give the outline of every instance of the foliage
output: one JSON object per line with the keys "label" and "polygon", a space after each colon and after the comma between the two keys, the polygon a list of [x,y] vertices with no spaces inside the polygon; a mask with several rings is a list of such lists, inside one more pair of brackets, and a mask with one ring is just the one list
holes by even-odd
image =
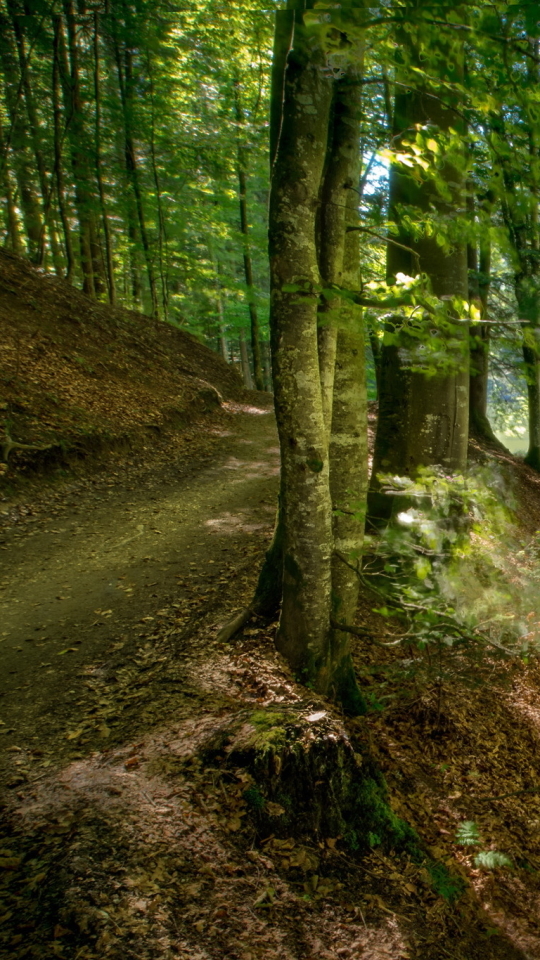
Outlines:
{"label": "foliage", "polygon": [[473,846],[480,843],[480,836],[478,828],[474,821],[465,821],[460,824],[456,832],[456,842],[461,845],[468,846]]}
{"label": "foliage", "polygon": [[518,536],[510,508],[511,495],[504,477],[494,466],[470,471],[467,476],[450,476],[439,470],[422,471],[417,480],[401,477],[384,477],[385,489],[396,498],[395,519],[381,534],[370,539],[363,574],[366,583],[383,601],[376,611],[389,619],[388,646],[401,645],[416,653],[395,668],[405,680],[413,675],[439,687],[459,675],[471,682],[479,682],[482,663],[498,658],[537,656],[540,648],[540,611],[537,586],[540,573],[536,537],[525,542]]}
{"label": "foliage", "polygon": [[484,851],[477,854],[474,859],[475,866],[490,870],[512,865],[512,861],[504,854],[498,851],[492,850]]}

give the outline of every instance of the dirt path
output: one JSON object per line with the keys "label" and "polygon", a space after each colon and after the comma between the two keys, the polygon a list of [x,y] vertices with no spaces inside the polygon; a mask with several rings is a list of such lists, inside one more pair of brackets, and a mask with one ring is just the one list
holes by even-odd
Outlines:
{"label": "dirt path", "polygon": [[135,484],[128,474],[123,483],[94,492],[90,490],[69,499],[53,516],[40,517],[6,531],[0,553],[0,647],[3,668],[0,674],[0,726],[7,777],[13,777],[13,757],[17,747],[26,752],[33,745],[50,747],[55,740],[63,741],[77,723],[85,693],[84,680],[111,647],[126,664],[133,658],[143,636],[163,617],[173,617],[177,625],[188,621],[197,603],[242,564],[253,540],[269,533],[273,522],[278,471],[278,452],[273,416],[268,410],[246,407],[232,411],[227,426],[222,430],[214,461],[186,479],[171,480],[170,464],[163,475],[151,471]]}

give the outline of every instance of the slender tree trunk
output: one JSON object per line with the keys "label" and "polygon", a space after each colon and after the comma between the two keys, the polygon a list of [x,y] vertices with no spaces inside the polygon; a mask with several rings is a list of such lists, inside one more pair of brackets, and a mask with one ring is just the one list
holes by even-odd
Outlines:
{"label": "slender tree trunk", "polygon": [[[469,379],[464,323],[448,314],[445,338],[453,345],[447,348],[445,362],[452,361],[454,370],[449,373],[448,368],[424,374],[407,357],[415,358],[418,341],[400,330],[402,317],[389,324],[381,352],[381,371],[379,412],[370,497],[370,516],[374,522],[387,521],[398,499],[383,495],[378,478],[379,474],[415,475],[420,467],[439,465],[448,471],[462,471],[466,464],[468,435]],[[427,217],[433,207],[443,219],[451,220],[464,204],[463,172],[449,160],[443,161],[439,173],[449,190],[445,198],[429,180],[419,184],[404,165],[393,163],[390,175],[390,216],[399,226],[398,243],[389,238],[387,250],[388,280],[393,283],[398,272],[412,277],[422,273],[429,278],[431,290],[438,298],[468,298],[466,246],[458,241],[449,252],[444,252],[433,237],[414,238],[400,223],[400,211],[403,207],[416,209],[420,217]],[[429,81],[425,88],[410,89],[405,75],[405,86],[397,88],[394,115],[394,142],[396,146],[419,124],[431,123],[443,132],[460,129],[462,123],[449,91],[446,104],[439,96],[431,97]],[[443,70],[445,77],[459,83],[463,75],[462,41],[457,38],[447,39],[443,36],[436,52],[439,58],[434,71]],[[418,58],[418,37],[404,32],[402,38],[414,65]],[[426,338],[432,322],[426,316]]]}
{"label": "slender tree trunk", "polygon": [[222,357],[226,363],[229,363],[229,345],[224,328],[220,323],[220,334],[219,338],[220,350]]}
{"label": "slender tree trunk", "polygon": [[[520,308],[524,299],[525,315],[529,321],[527,329],[524,333],[523,354],[527,383],[529,418],[529,447],[525,461],[536,470],[540,472],[540,275],[539,182],[538,167],[539,153],[536,111],[531,111],[529,118],[529,149],[532,184],[529,212],[529,251],[521,271],[526,275],[526,285],[522,281],[517,284],[517,297]],[[527,70],[529,83],[537,87],[540,79],[540,70],[538,60],[540,45],[538,38],[529,38],[528,45],[531,56],[527,59]]]}
{"label": "slender tree trunk", "polygon": [[14,200],[9,165],[8,161],[9,157],[9,152],[7,144],[5,140],[2,126],[0,121],[0,175],[2,187],[2,191],[6,204],[6,218],[7,236],[9,239],[9,245],[14,253],[21,255],[23,254],[23,247]]}
{"label": "slender tree trunk", "polygon": [[95,142],[96,176],[100,200],[102,222],[105,245],[105,257],[109,300],[111,304],[115,303],[116,297],[111,234],[108,215],[102,169],[101,146],[101,95],[100,72],[99,41],[99,14],[95,10],[94,15],[94,84],[95,106]]}
{"label": "slender tree trunk", "polygon": [[251,371],[245,334],[245,332],[242,328],[239,333],[239,338],[238,338],[242,372],[245,388],[252,391],[254,387]]}
{"label": "slender tree trunk", "polygon": [[[350,649],[350,635],[336,624],[352,625],[356,615],[359,591],[358,573],[364,537],[368,455],[367,446],[367,413],[365,371],[365,348],[362,309],[344,298],[331,305],[337,331],[333,385],[330,442],[330,487],[333,512],[332,607],[333,624],[329,662],[329,692],[350,714],[365,712],[365,703],[357,685]],[[358,49],[358,62],[337,85],[333,120],[332,181],[325,180],[326,200],[331,209],[339,212],[339,222],[334,223],[336,246],[341,235],[342,253],[338,262],[327,259],[339,284],[349,291],[359,288],[359,232],[347,229],[358,224],[360,168],[361,75],[363,63]],[[323,199],[323,221],[329,222]]]}
{"label": "slender tree trunk", "polygon": [[529,446],[525,461],[536,470],[540,471],[540,331],[539,279],[534,275],[520,275],[516,281],[516,294],[520,318],[526,321],[523,331],[523,351],[524,369],[527,385],[529,436]]}
{"label": "slender tree trunk", "polygon": [[490,330],[487,322],[491,259],[491,246],[489,237],[480,243],[480,258],[479,262],[476,245],[469,244],[467,249],[469,276],[469,302],[475,306],[480,315],[480,322],[473,322],[470,327],[470,373],[469,416],[471,433],[488,441],[498,443],[490,424],[487,414]]}
{"label": "slender tree trunk", "polygon": [[161,187],[156,154],[155,139],[155,114],[153,73],[151,57],[148,53],[148,74],[150,81],[151,109],[151,121],[150,150],[154,182],[156,193],[156,199],[158,218],[158,239],[159,267],[162,295],[162,300],[164,319],[168,318],[169,291],[167,265],[167,237],[166,220],[163,205]]}
{"label": "slender tree trunk", "polygon": [[[21,80],[24,93],[24,97],[29,128],[37,170],[42,200],[43,220],[37,258],[37,263],[42,264],[45,258],[45,230],[49,235],[49,240],[55,271],[60,277],[63,272],[63,267],[60,250],[52,216],[53,181],[49,182],[43,155],[41,127],[35,105],[32,80],[26,49],[26,43],[23,23],[26,18],[21,16],[12,0],[8,0],[8,4],[16,42]],[[29,12],[25,3],[27,16]]]}
{"label": "slender tree trunk", "polygon": [[59,212],[63,232],[66,257],[66,275],[65,279],[71,282],[75,267],[75,261],[71,229],[65,192],[62,152],[64,135],[62,124],[62,113],[60,101],[60,46],[59,18],[53,18],[54,31],[53,54],[52,91],[54,128],[54,171]]}
{"label": "slender tree trunk", "polygon": [[128,232],[131,287],[131,294],[134,306],[140,308],[142,305],[142,284],[138,253],[139,249],[139,243],[135,212],[130,203],[128,206]]}
{"label": "slender tree trunk", "polygon": [[29,259],[34,262],[38,262],[42,233],[42,218],[34,182],[34,170],[29,147],[27,126],[23,114],[23,86],[20,80],[16,53],[13,47],[11,26],[7,17],[0,14],[0,61],[4,77],[4,86],[9,125],[9,129],[5,136],[7,148],[12,150],[14,171],[17,183],[20,207],[27,241]]}
{"label": "slender tree trunk", "polygon": [[319,689],[326,689],[330,626],[332,531],[328,452],[320,383],[317,337],[317,318],[319,273],[315,240],[315,223],[325,156],[332,84],[323,76],[324,57],[310,48],[308,31],[296,14],[294,49],[290,53],[287,67],[281,131],[271,184],[269,229],[271,284],[271,326],[276,414],[280,440],[283,481],[286,492],[284,528],[283,604],[276,643],[301,680],[313,682]]}
{"label": "slender tree trunk", "polygon": [[[286,493],[283,468],[280,475],[280,489],[273,538],[261,570],[252,603],[243,612],[244,616],[248,617],[252,611],[263,616],[276,616],[279,610],[283,594],[283,579],[285,532],[285,507]],[[281,136],[285,90],[285,80],[288,56],[292,45],[294,33],[295,15],[292,3],[288,0],[288,9],[276,10],[271,82],[270,127],[270,172],[272,181],[274,163],[276,158]],[[272,337],[268,347],[268,355],[272,388],[274,385]]]}
{"label": "slender tree trunk", "polygon": [[285,90],[285,80],[287,60],[293,42],[295,18],[294,9],[277,10],[275,14],[275,22],[274,45],[272,63],[270,115],[270,165],[271,170],[276,157],[281,132],[283,113],[283,105]]}
{"label": "slender tree trunk", "polygon": [[80,86],[75,14],[72,0],[64,0],[63,5],[68,31],[69,61],[64,36],[61,16],[54,16],[55,28],[58,35],[57,46],[59,57],[60,72],[65,104],[66,124],[69,138],[76,206],[79,225],[80,259],[83,278],[83,290],[88,296],[95,297],[96,291],[93,263],[91,220],[92,216],[92,198],[90,189],[88,164],[89,146],[84,123]]}
{"label": "slender tree trunk", "polygon": [[214,268],[215,276],[216,302],[218,314],[219,330],[219,336],[220,348],[223,359],[228,363],[229,361],[229,349],[226,334],[225,315],[220,277],[220,266],[219,262],[215,256],[212,246],[209,247]]}
{"label": "slender tree trunk", "polygon": [[159,316],[156,284],[152,256],[144,212],[144,208],[132,128],[133,94],[133,71],[132,54],[130,50],[125,48],[122,55],[118,39],[115,35],[114,42],[119,84],[123,114],[126,168],[133,192],[138,221],[139,231],[146,265],[152,308],[152,314],[157,320]]}
{"label": "slender tree trunk", "polygon": [[380,340],[373,330],[369,329],[369,339],[373,361],[376,385],[377,399],[379,398],[380,394],[381,368],[381,342]]}
{"label": "slender tree trunk", "polygon": [[262,345],[264,375],[265,379],[265,390],[268,392],[272,392],[272,376],[271,367],[270,346],[268,342],[264,341]]}
{"label": "slender tree trunk", "polygon": [[257,390],[264,390],[256,299],[253,278],[252,262],[249,238],[249,230],[247,206],[247,157],[246,150],[241,141],[241,133],[244,122],[244,117],[240,97],[239,80],[234,82],[234,93],[235,111],[237,126],[237,171],[239,191],[240,225],[243,241],[243,260],[250,318],[251,343],[253,360],[254,379]]}

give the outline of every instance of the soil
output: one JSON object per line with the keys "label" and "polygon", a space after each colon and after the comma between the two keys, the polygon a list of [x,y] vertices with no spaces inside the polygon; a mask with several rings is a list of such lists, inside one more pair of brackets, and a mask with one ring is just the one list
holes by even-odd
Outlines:
{"label": "soil", "polygon": [[[40,451],[14,450],[9,457],[0,507],[1,530],[0,695],[0,957],[147,960],[444,960],[540,960],[540,666],[488,652],[450,655],[434,667],[424,652],[402,643],[381,647],[403,628],[381,611],[380,597],[365,587],[357,623],[367,634],[354,642],[358,675],[373,707],[365,718],[347,720],[331,705],[297,683],[274,648],[275,625],[254,618],[230,644],[218,643],[219,627],[250,599],[273,526],[279,458],[269,396],[246,393],[217,357],[185,338],[185,362],[197,372],[185,376],[175,366],[179,331],[150,330],[146,319],[117,312],[113,333],[108,333],[106,309],[10,258],[4,262],[16,301],[3,329],[20,357],[3,381],[12,437],[35,446],[50,444],[67,455],[47,462]],[[258,736],[265,752],[287,728],[301,730],[306,750],[340,742],[384,771],[391,810],[416,830],[419,849],[389,847],[373,836],[368,852],[350,836],[304,828],[296,812],[264,798],[242,745]],[[86,337],[100,339],[94,362],[107,354],[100,394],[114,381],[103,407],[88,401],[93,446],[81,444],[60,353],[69,351],[69,316],[91,314],[89,327],[82,325],[76,354],[86,357]],[[540,517],[540,485],[537,475],[511,456],[479,446],[472,451],[516,505],[516,525],[532,550]],[[46,348],[48,375],[26,349],[27,316],[40,308],[54,346]],[[153,337],[168,359],[184,418],[170,418],[168,393],[151,361]],[[42,421],[45,380],[57,371],[59,386],[52,427]],[[514,530],[512,543],[492,546],[504,552],[516,597],[522,591]],[[479,866],[477,852],[505,855],[506,865]],[[152,396],[158,430],[138,421]],[[141,344],[113,379],[130,347],[131,323]],[[77,387],[81,397],[94,381],[90,373]]]}
{"label": "soil", "polygon": [[207,611],[212,597],[250,560],[255,540],[257,553],[272,531],[279,464],[274,422],[267,406],[230,405],[219,424],[211,427],[215,443],[211,462],[186,469],[185,461],[153,464],[120,482],[108,479],[92,483],[63,484],[62,490],[25,506],[5,507],[1,552],[0,635],[3,669],[0,679],[0,720],[4,748],[0,767],[8,759],[8,784],[15,785],[21,777],[13,766],[15,747],[29,751],[38,740],[41,749],[64,739],[79,727],[84,689],[80,683],[97,669],[94,663],[114,650],[128,664],[155,622],[172,624],[177,635],[187,632],[194,610],[204,605]]}

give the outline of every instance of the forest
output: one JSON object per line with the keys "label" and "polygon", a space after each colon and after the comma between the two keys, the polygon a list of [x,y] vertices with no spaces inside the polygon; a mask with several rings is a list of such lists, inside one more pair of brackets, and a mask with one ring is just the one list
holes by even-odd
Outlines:
{"label": "forest", "polygon": [[0,792],[0,957],[23,958],[202,960],[415,960],[540,960],[540,152],[540,10],[536,0],[378,0],[234,0],[0,0]]}

